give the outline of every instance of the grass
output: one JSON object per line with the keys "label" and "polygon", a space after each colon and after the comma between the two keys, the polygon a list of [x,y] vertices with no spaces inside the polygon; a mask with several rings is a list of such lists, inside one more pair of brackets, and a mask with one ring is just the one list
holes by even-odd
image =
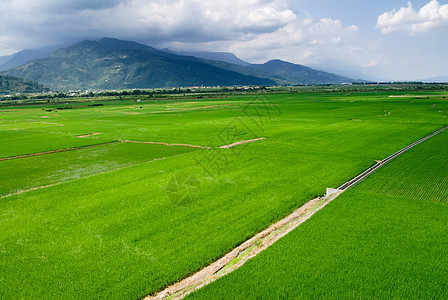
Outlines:
{"label": "grass", "polygon": [[448,285],[446,279],[448,272],[448,234],[446,230],[446,219],[448,208],[446,204],[447,186],[441,183],[446,177],[446,170],[437,168],[448,164],[448,152],[445,146],[448,141],[448,132],[444,132],[407,152],[381,169],[357,186],[341,195],[323,210],[281,240],[234,272],[191,295],[192,299],[262,299],[285,298],[417,298],[443,299],[448,297]]}
{"label": "grass", "polygon": [[[245,95],[213,100],[106,103],[100,107],[76,106],[72,109],[48,112],[37,106],[12,108],[0,115],[0,132],[4,139],[0,151],[2,157],[119,140],[156,141],[214,146],[260,137],[268,139],[228,149],[196,149],[136,144],[118,144],[2,162],[3,193],[54,182],[59,185],[0,199],[0,298],[106,297],[111,298],[139,298],[152,293],[200,269],[315,196],[324,194],[326,187],[337,187],[374,163],[416,140],[442,127],[446,122],[448,103],[441,99],[390,99],[387,94],[354,95],[309,93],[297,95],[279,94],[264,96]],[[75,137],[89,133],[102,133],[86,138]],[[160,156],[169,156],[166,160],[152,161]],[[62,125],[42,124],[39,120]],[[190,182],[182,182],[182,178],[190,178]],[[178,190],[173,182],[181,183]]]}
{"label": "grass", "polygon": [[0,180],[2,184],[0,187],[0,196],[4,196],[33,188],[54,184],[111,171],[149,161],[168,157],[194,151],[194,148],[180,147],[173,147],[162,145],[141,144],[129,143],[115,143],[64,152],[60,152],[17,159],[0,161],[0,167],[3,171],[0,174]]}
{"label": "grass", "polygon": [[[417,149],[411,149],[407,155],[402,157],[397,158],[395,163],[385,166],[380,174],[373,174],[371,179],[363,185],[364,190],[369,190],[373,193],[380,193],[391,196],[398,196],[412,199],[433,201],[448,204],[448,166],[448,156],[446,148],[447,142],[447,131],[437,136],[433,137],[431,143],[427,143],[423,146],[425,150]],[[390,178],[387,182],[384,181],[383,176]],[[420,167],[415,168],[416,164]]]}

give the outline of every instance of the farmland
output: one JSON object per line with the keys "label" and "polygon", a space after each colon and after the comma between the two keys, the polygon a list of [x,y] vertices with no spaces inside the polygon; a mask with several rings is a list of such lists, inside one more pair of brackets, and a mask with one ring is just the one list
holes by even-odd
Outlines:
{"label": "farmland", "polygon": [[446,280],[448,260],[446,226],[448,187],[446,183],[448,178],[448,151],[446,147],[448,140],[447,131],[417,146],[383,167],[357,186],[341,195],[313,218],[241,268],[192,295],[192,299],[209,299],[212,295],[214,299],[312,298],[446,298],[448,289]]}
{"label": "farmland", "polygon": [[[153,293],[209,264],[237,245],[314,197],[324,194],[326,187],[337,187],[381,159],[447,124],[448,101],[438,92],[391,98],[389,92],[341,93],[308,92],[295,94],[277,93],[227,95],[209,99],[131,100],[28,105],[0,107],[0,158],[65,149],[73,150],[0,161],[0,233],[0,298],[105,297],[123,299],[139,298]],[[374,208],[383,209],[380,201],[357,201],[360,191],[347,193],[355,203],[342,202],[346,211],[370,211]],[[323,224],[336,231],[337,204],[333,204],[317,215]],[[444,199],[431,202],[414,201],[417,209],[436,206],[428,211],[446,215]],[[156,144],[130,143],[125,141],[160,142],[208,147],[202,148]],[[266,139],[225,149],[219,146],[262,137]],[[317,237],[319,227],[307,221],[302,230],[313,229]],[[397,194],[380,196],[391,203],[391,214]],[[354,226],[353,217],[341,221]],[[433,218],[434,226],[440,226],[440,218]],[[287,262],[289,255],[274,259]],[[366,220],[356,214],[358,223]]]}

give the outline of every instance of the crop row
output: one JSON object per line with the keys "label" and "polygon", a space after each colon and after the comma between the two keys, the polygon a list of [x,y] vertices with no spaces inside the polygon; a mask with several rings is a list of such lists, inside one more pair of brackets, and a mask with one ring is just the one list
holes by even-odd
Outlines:
{"label": "crop row", "polygon": [[[446,151],[446,145],[448,145],[448,132],[444,132],[423,143],[416,148],[411,150],[404,156],[398,157],[394,163],[384,166],[382,172],[378,174],[374,174],[370,180],[362,184],[362,188],[367,191],[394,196],[432,201],[437,202],[448,203],[448,166],[448,151]],[[383,179],[384,175],[390,179],[386,182]]]}

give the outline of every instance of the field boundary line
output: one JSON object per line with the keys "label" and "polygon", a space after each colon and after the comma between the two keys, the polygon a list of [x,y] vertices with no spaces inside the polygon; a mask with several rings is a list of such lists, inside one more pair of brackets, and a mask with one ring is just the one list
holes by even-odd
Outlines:
{"label": "field boundary line", "polygon": [[[158,292],[144,298],[144,300],[165,299],[182,299],[189,294],[213,282],[237,269],[250,259],[254,257],[303,223],[348,189],[356,184],[396,157],[415,146],[448,129],[448,125],[442,128],[400,150],[383,160],[379,162],[356,177],[340,186],[338,189],[327,189],[327,195],[322,198],[318,197],[309,201],[284,218],[278,221],[240,245],[216,261],[190,276]],[[250,140],[242,142],[249,142]]]}
{"label": "field boundary line", "polygon": [[216,147],[206,146],[195,145],[189,144],[176,143],[156,142],[152,142],[125,140],[122,142],[129,143],[134,143],[147,144],[160,145],[173,146],[184,147],[188,147],[202,149],[215,149],[213,148],[225,149],[232,148],[232,147],[244,144],[267,139],[264,137],[260,137],[262,138],[257,138],[248,140],[244,140],[232,143],[233,144],[224,145]]}
{"label": "field boundary line", "polygon": [[108,142],[90,145],[74,147],[70,148],[60,149],[47,151],[35,153],[8,157],[2,158],[0,158],[0,161],[10,160],[14,159],[23,158],[29,157],[42,155],[55,153],[62,152],[77,150],[94,147],[99,146],[107,145],[111,144],[120,143],[120,141],[110,141],[112,142]]}
{"label": "field boundary line", "polygon": [[228,145],[220,146],[219,148],[223,149],[227,149],[235,146],[243,144],[250,143],[261,140],[265,140],[267,138],[261,137],[263,138],[258,138],[247,140],[245,140],[233,143]]}
{"label": "field boundary line", "polygon": [[235,104],[229,103],[231,104],[213,105],[205,106],[201,106],[189,108],[169,108],[166,110],[160,111],[156,111],[150,112],[151,114],[170,113],[175,112],[179,112],[188,111],[205,109],[212,108],[220,107],[233,106],[237,106],[241,104]]}
{"label": "field boundary line", "polygon": [[127,143],[131,143],[146,144],[160,145],[173,146],[186,147],[202,149],[212,149],[212,147],[207,146],[203,146],[187,144],[182,144],[174,143],[172,144],[164,142],[152,142],[136,141],[126,140],[123,142]]}
{"label": "field boundary line", "polygon": [[446,126],[434,132],[415,142],[405,147],[386,158],[380,161],[354,178],[337,188],[343,191],[353,186],[361,181],[371,174],[390,161],[408,150],[423,142],[444,131],[448,129],[448,126]]}

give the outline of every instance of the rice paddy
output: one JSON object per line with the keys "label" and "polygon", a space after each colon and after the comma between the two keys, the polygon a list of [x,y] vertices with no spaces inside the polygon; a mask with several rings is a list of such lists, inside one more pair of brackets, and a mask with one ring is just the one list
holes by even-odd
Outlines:
{"label": "rice paddy", "polygon": [[[83,103],[73,104],[71,109],[48,111],[43,105],[2,107],[0,114],[0,158],[95,145],[91,147],[0,161],[0,233],[0,298],[100,298],[133,299],[147,296],[195,272],[223,255],[231,249],[314,197],[325,194],[325,187],[336,187],[390,154],[442,127],[447,122],[448,102],[440,97],[417,99],[410,97],[390,98],[388,93],[305,93],[289,94],[235,95],[220,99],[148,101],[105,101],[103,106],[89,106]],[[201,148],[125,142],[134,141],[197,145],[205,147]],[[224,149],[220,146],[261,138],[265,139]],[[358,200],[356,212],[370,206]],[[443,205],[439,203],[417,201],[418,205]],[[323,226],[338,226],[326,217]],[[321,226],[312,226],[307,223],[301,228],[318,230]],[[333,214],[333,205],[320,214]],[[290,257],[286,255],[276,259],[286,262]]]}
{"label": "rice paddy", "polygon": [[446,230],[448,210],[446,199],[448,192],[446,184],[446,166],[448,162],[448,132],[444,132],[419,145],[398,157],[356,186],[341,195],[311,219],[236,271],[200,290],[188,298],[197,299],[261,299],[284,298],[431,298],[442,299],[447,297],[448,234]]}

